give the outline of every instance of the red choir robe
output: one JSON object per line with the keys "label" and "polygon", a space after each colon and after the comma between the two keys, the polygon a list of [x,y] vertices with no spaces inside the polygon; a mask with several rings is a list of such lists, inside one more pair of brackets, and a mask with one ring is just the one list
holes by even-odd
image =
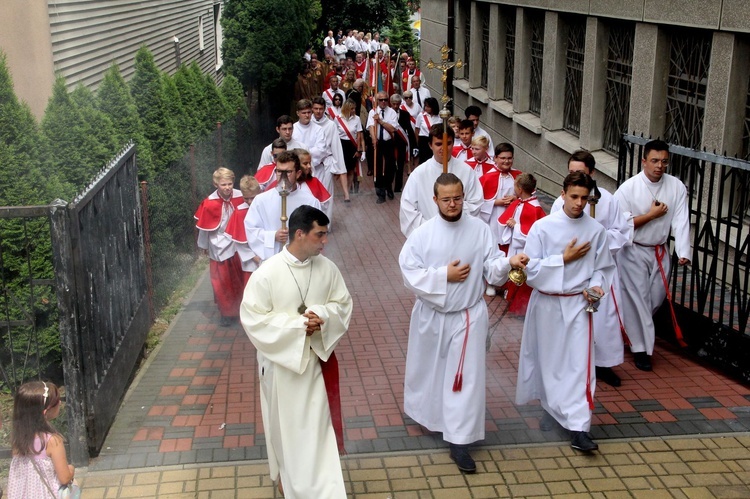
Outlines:
{"label": "red choir robe", "polygon": [[[210,258],[210,277],[214,294],[214,300],[218,307],[222,317],[239,317],[239,307],[244,289],[241,262],[237,253],[226,247],[222,249],[223,256],[233,252],[231,256],[222,260]],[[196,220],[196,226],[201,232],[210,233],[222,230],[221,226],[225,216],[231,218],[231,214],[244,202],[240,191],[234,188],[232,196],[229,200],[222,199],[216,191],[207,197],[199,206],[194,216]],[[208,245],[211,244],[209,235]],[[210,256],[212,251],[208,248]]]}
{"label": "red choir robe", "polygon": [[459,140],[459,143],[453,146],[452,155],[455,158],[465,162],[469,160],[473,159],[473,151],[471,150],[471,146],[464,146]]}
{"label": "red choir robe", "polygon": [[494,170],[497,170],[493,161],[487,156],[484,161],[480,162],[475,158],[472,158],[464,161],[481,177]]}
{"label": "red choir robe", "polygon": [[255,178],[258,182],[262,191],[266,191],[269,185],[276,180],[275,175],[276,163],[271,163],[266,165],[259,168],[255,174]]}

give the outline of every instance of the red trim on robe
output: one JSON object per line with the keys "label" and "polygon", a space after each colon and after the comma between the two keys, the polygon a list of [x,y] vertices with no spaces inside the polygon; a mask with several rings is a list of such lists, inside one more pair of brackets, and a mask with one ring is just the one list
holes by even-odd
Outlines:
{"label": "red trim on robe", "polygon": [[[201,230],[208,231],[216,230],[220,226],[223,212],[223,205],[226,202],[215,192],[201,202],[194,216],[196,220],[196,227]],[[234,209],[241,205],[244,201],[240,191],[235,189],[229,201],[226,201],[232,204]]]}
{"label": "red trim on robe", "polygon": [[313,177],[305,181],[311,192],[318,201],[322,204],[331,199],[331,195],[317,177]]}
{"label": "red trim on robe", "polygon": [[250,206],[243,202],[232,214],[226,228],[225,233],[229,235],[232,239],[234,241],[238,243],[247,243],[246,232],[244,226],[244,221]]}
{"label": "red trim on robe", "polygon": [[[479,180],[483,190],[484,196],[484,200],[487,201],[494,200],[497,195],[499,187],[499,180],[501,172],[496,168],[481,176]],[[515,179],[522,173],[520,170],[515,169],[511,169],[508,173]]]}
{"label": "red trim on robe", "polygon": [[462,144],[457,144],[459,145],[454,145],[452,152],[452,157],[457,158],[459,154],[462,150],[466,150],[467,156],[466,161],[473,159],[473,152],[470,147],[464,148]]}
{"label": "red trim on robe", "polygon": [[477,166],[481,166],[481,170],[480,175],[483,176],[492,171],[497,170],[494,163],[487,157],[484,162],[479,163],[476,159],[472,157],[471,159],[467,158],[466,162],[476,173]]}
{"label": "red trim on robe", "polygon": [[332,351],[328,361],[319,360],[326,390],[332,424],[336,438],[338,449],[340,455],[345,455],[346,451],[344,446],[343,423],[340,395],[340,388],[338,362],[335,353]]}

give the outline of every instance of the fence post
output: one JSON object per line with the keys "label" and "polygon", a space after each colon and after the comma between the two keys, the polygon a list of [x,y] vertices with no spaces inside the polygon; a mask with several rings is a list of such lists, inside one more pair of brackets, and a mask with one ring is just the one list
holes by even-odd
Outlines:
{"label": "fence post", "polygon": [[81,362],[81,351],[76,293],[75,274],[69,215],[66,201],[56,199],[50,206],[50,229],[58,306],[60,318],[59,324],[63,369],[66,391],[66,413],[68,417],[68,439],[70,446],[70,459],[75,466],[87,466],[89,461],[86,421],[86,398],[84,392],[84,381]]}
{"label": "fence post", "polygon": [[142,213],[144,241],[144,252],[146,268],[147,292],[149,306],[150,322],[153,322],[156,318],[155,314],[153,280],[151,254],[150,227],[149,222],[148,183],[145,181],[140,182],[141,192]]}
{"label": "fence post", "polygon": [[222,138],[222,124],[219,120],[216,124],[217,125],[217,129],[218,145],[217,149],[216,168],[223,166]]}

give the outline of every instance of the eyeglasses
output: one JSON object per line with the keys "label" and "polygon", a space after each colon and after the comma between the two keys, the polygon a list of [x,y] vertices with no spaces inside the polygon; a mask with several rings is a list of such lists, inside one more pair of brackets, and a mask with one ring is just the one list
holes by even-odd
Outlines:
{"label": "eyeglasses", "polygon": [[649,162],[650,164],[655,166],[659,164],[660,164],[666,167],[667,166],[669,166],[669,162],[670,163],[668,159],[661,159],[663,160],[656,159],[653,159],[649,160]]}
{"label": "eyeglasses", "polygon": [[277,175],[282,175],[285,173],[289,175],[295,173],[295,170],[281,170],[277,169],[276,172]]}
{"label": "eyeglasses", "polygon": [[379,99],[381,98],[377,99],[379,103],[380,102],[388,102],[388,99],[386,98]]}
{"label": "eyeglasses", "polygon": [[504,158],[498,157],[496,158],[498,162],[511,162],[513,161],[513,157],[508,158]]}
{"label": "eyeglasses", "polygon": [[450,203],[461,204],[463,201],[463,196],[455,196],[457,197],[453,197],[441,198],[437,200],[441,202],[441,203],[446,204],[452,204]]}
{"label": "eyeglasses", "polygon": [[404,96],[404,99],[411,100],[414,98],[409,96]]}

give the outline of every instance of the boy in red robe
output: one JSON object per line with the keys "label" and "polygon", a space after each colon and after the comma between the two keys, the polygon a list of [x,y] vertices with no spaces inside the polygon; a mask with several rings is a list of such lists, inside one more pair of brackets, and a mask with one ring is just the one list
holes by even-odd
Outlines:
{"label": "boy in red robe", "polygon": [[242,266],[231,237],[225,232],[232,214],[243,201],[241,191],[233,188],[235,175],[228,168],[218,168],[213,175],[213,184],[217,189],[200,204],[194,216],[199,233],[197,243],[198,247],[206,252],[210,260],[210,276],[216,302],[221,315],[220,325],[227,328],[238,315],[243,291]]}
{"label": "boy in red robe", "polygon": [[[533,224],[546,215],[535,194],[537,181],[534,176],[528,173],[519,174],[515,181],[515,194],[517,198],[509,205],[498,219],[501,229],[501,241],[505,244],[509,244],[508,257],[523,252],[527,236]],[[525,315],[532,289],[526,284],[519,286],[506,283],[508,307],[508,311],[521,316]]]}
{"label": "boy in red robe", "polygon": [[244,225],[244,221],[250,206],[255,197],[262,192],[261,188],[255,177],[248,175],[244,175],[240,181],[240,189],[244,201],[233,213],[227,226],[226,233],[230,235],[235,244],[235,247],[241,261],[243,280],[243,289],[247,283],[251,275],[258,267],[261,262],[260,257],[255,254],[249,247]]}

